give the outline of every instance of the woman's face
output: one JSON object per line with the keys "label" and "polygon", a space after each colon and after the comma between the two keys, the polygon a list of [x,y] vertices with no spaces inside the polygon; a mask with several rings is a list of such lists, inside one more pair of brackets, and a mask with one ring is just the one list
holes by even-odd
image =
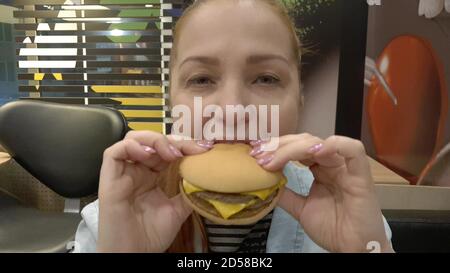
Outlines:
{"label": "woman's face", "polygon": [[[171,99],[172,107],[181,104],[190,107],[193,116],[194,97],[201,97],[203,108],[212,104],[220,106],[224,112],[226,105],[254,105],[258,107],[262,105],[279,105],[279,135],[295,133],[297,129],[300,89],[297,60],[293,54],[292,45],[288,29],[272,10],[264,4],[258,4],[254,1],[215,1],[203,5],[192,13],[185,21],[178,38],[176,57],[173,61],[171,69]],[[203,125],[208,119],[203,118]],[[268,123],[270,129],[270,117]]]}

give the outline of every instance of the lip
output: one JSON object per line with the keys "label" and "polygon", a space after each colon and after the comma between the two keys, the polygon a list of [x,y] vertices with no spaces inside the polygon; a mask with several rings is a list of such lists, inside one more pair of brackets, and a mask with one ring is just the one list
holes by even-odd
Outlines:
{"label": "lip", "polygon": [[214,144],[235,144],[239,143],[246,144],[250,144],[251,140],[216,140],[215,139]]}

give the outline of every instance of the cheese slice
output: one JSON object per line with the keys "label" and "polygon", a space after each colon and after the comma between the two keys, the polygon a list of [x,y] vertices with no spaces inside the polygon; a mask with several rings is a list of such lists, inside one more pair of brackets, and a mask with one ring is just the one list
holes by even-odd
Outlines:
{"label": "cheese slice", "polygon": [[224,203],[216,200],[208,199],[207,200],[208,202],[212,204],[224,219],[227,219],[233,215],[241,211],[246,208],[247,204],[238,204]]}
{"label": "cheese slice", "polygon": [[[215,208],[224,219],[227,219],[232,216],[238,213],[244,209],[256,203],[256,200],[254,199],[246,203],[225,203],[217,200],[211,199],[206,199],[209,203],[215,207]],[[278,184],[270,188],[257,191],[245,192],[240,194],[256,196],[262,200],[266,200],[272,193],[282,186],[286,184],[286,180],[284,177]],[[191,184],[183,179],[183,188],[187,194],[192,194],[192,193],[204,191],[204,190]]]}
{"label": "cheese slice", "polygon": [[247,192],[242,193],[240,194],[248,195],[252,195],[257,197],[261,199],[261,200],[265,200],[275,191],[282,186],[286,184],[286,181],[284,177],[278,184],[270,188],[257,191]]}
{"label": "cheese slice", "polygon": [[204,190],[193,185],[189,183],[185,180],[183,178],[183,187],[186,193],[189,194],[197,192],[205,191]]}
{"label": "cheese slice", "polygon": [[[265,200],[276,190],[287,183],[284,177],[278,184],[270,188],[257,191],[245,192],[244,192],[240,194],[246,195],[250,195],[255,196],[261,199],[261,200]],[[183,178],[183,185],[184,189],[187,194],[204,191],[204,190],[191,184],[185,180]]]}

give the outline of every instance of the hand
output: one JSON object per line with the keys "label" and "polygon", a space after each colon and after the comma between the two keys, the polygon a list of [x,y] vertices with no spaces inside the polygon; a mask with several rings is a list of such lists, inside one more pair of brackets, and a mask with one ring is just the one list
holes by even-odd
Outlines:
{"label": "hand", "polygon": [[160,171],[165,169],[169,164],[186,155],[198,154],[206,151],[212,147],[210,143],[205,142],[197,143],[193,141],[175,141],[173,137],[149,131],[130,131],[123,140],[105,150],[101,169],[99,191],[99,230],[97,248],[98,252],[164,252],[172,243],[184,222],[192,211],[183,201],[180,195],[169,199],[156,183]]}
{"label": "hand", "polygon": [[378,203],[365,150],[363,144],[359,141],[345,137],[333,136],[325,140],[307,134],[280,136],[278,150],[263,152],[264,146],[271,143],[252,143],[255,147],[252,154],[265,169],[274,171],[280,170],[290,161],[298,161],[309,167],[315,178],[308,197],[301,196],[286,188],[280,198],[279,205],[300,222],[308,235],[320,246],[332,252],[368,252],[368,242],[375,241],[380,243],[382,251],[392,251],[391,247],[386,235],[380,207]]}

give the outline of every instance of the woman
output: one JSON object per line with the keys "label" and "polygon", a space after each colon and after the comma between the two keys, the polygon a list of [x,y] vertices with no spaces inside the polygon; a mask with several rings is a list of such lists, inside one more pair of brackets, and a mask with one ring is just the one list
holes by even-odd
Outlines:
{"label": "woman", "polygon": [[[192,109],[194,97],[202,97],[203,106],[215,104],[225,109],[225,105],[279,105],[279,145],[275,151],[265,151],[263,141],[252,141],[254,148],[251,154],[263,168],[273,171],[283,170],[289,180],[267,228],[268,236],[260,238],[254,251],[280,252],[358,252],[369,251],[375,245],[379,251],[391,252],[390,231],[381,213],[362,142],[344,137],[334,136],[324,140],[308,134],[297,134],[298,114],[303,102],[300,87],[300,43],[291,20],[281,5],[274,0],[200,0],[187,9],[176,25],[171,58],[170,92],[172,106],[186,105]],[[124,140],[106,149],[100,177],[99,200],[87,206],[82,213],[84,218],[77,231],[75,252],[89,251],[110,252],[162,252],[227,251],[219,248],[212,248],[211,232],[206,228],[209,223],[192,212],[179,195],[177,164],[182,157],[205,152],[213,147],[213,143],[206,141],[177,140],[172,136],[143,132],[129,132]],[[301,168],[292,162],[300,162],[310,168]],[[203,125],[208,121],[204,117]]]}

